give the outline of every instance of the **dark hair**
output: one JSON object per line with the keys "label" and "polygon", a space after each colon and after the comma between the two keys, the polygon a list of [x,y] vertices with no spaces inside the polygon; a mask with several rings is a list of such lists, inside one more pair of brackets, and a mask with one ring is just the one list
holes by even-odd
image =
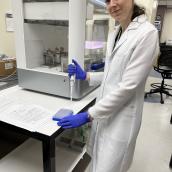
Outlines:
{"label": "dark hair", "polygon": [[145,8],[141,7],[136,4],[134,4],[133,13],[131,20],[132,18],[132,20],[136,17],[141,16],[139,15],[145,14]]}

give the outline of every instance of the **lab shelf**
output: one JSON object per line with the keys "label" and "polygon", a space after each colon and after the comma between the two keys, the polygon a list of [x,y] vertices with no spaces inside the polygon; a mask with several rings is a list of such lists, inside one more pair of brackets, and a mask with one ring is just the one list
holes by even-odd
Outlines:
{"label": "lab shelf", "polygon": [[[2,159],[0,161],[0,171],[7,172],[13,171],[14,172],[41,172],[43,171],[42,156],[42,147],[41,142],[33,139],[30,139],[17,148],[12,152]],[[78,152],[68,148],[56,146],[56,172],[71,172],[83,156],[86,151],[85,147],[82,152]]]}
{"label": "lab shelf", "polygon": [[24,5],[24,17],[25,19],[38,20],[68,20],[69,18],[69,13],[68,15],[69,9],[69,2],[25,2]]}

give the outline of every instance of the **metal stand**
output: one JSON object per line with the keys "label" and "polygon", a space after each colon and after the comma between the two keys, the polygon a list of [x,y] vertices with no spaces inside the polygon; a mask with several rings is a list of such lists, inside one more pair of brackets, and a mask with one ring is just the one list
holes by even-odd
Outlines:
{"label": "metal stand", "polygon": [[53,172],[57,171],[55,169],[55,139],[50,140],[44,141],[42,143],[43,147],[42,145],[43,151],[43,166],[44,172]]}

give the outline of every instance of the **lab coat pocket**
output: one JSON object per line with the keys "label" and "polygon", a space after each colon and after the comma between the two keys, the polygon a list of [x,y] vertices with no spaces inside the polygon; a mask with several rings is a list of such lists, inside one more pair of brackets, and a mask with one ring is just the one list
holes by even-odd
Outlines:
{"label": "lab coat pocket", "polygon": [[113,116],[110,118],[109,119],[109,125],[106,127],[105,132],[108,133],[108,137],[115,140],[119,140],[121,142],[128,142],[132,128],[132,126],[134,118],[132,117],[124,116],[123,113],[119,113],[117,116]]}
{"label": "lab coat pocket", "polygon": [[107,137],[105,136],[106,139],[104,141],[104,151],[103,151],[101,156],[102,158],[101,164],[99,164],[101,168],[100,167],[100,172],[103,168],[104,170],[105,171],[118,171],[120,170],[122,161],[124,157],[127,146],[127,142],[124,142],[119,140],[113,139],[107,136]]}
{"label": "lab coat pocket", "polygon": [[126,54],[124,53],[117,53],[113,56],[112,61],[111,67],[112,66],[113,67],[121,67],[117,65],[122,64],[126,56]]}
{"label": "lab coat pocket", "polygon": [[131,117],[135,117],[136,115],[136,108],[137,110],[136,104],[137,98],[136,100],[136,96],[135,94],[132,100],[131,100],[126,104],[124,106],[122,110],[124,116]]}
{"label": "lab coat pocket", "polygon": [[119,77],[123,76],[121,75],[123,71],[124,66],[123,68],[126,58],[127,54],[125,53],[119,53],[117,52],[111,60],[112,60],[110,65],[109,72],[110,76],[109,74],[109,78],[111,78],[111,79],[118,76]]}
{"label": "lab coat pocket", "polygon": [[130,117],[135,117],[136,115],[136,107],[133,105],[129,105],[131,106],[124,107],[122,111],[123,111],[123,116]]}
{"label": "lab coat pocket", "polygon": [[128,48],[124,49],[120,49],[116,52],[112,58],[112,64],[111,62],[112,69],[115,69],[113,70],[117,69],[116,71],[122,76],[123,73],[125,69],[128,62],[129,61],[133,51],[134,50],[130,48],[126,49]]}

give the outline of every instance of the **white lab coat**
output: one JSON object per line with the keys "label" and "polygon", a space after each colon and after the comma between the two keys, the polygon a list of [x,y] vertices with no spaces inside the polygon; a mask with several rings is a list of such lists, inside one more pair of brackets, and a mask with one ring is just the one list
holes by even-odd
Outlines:
{"label": "white lab coat", "polygon": [[88,110],[89,114],[94,118],[92,128],[88,150],[92,157],[92,168],[91,172],[126,172],[131,164],[135,147],[136,140],[141,124],[144,96],[144,88],[147,77],[152,67],[153,62],[159,51],[158,33],[155,27],[147,21],[145,14],[135,18],[130,24],[117,43],[113,51],[114,41],[120,27],[116,28],[115,32],[110,34],[107,43],[107,54],[106,56],[104,73],[90,73],[90,86],[101,82],[100,92],[98,96],[96,104]]}

